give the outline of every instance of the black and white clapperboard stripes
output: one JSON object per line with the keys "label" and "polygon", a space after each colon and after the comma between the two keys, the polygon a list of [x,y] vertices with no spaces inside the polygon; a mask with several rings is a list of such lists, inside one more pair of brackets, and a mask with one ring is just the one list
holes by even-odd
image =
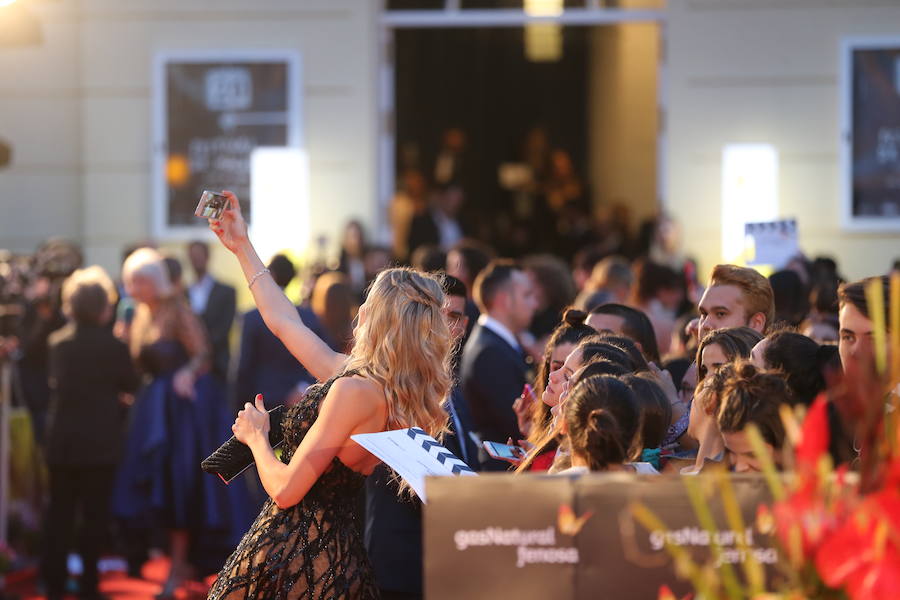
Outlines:
{"label": "black and white clapperboard stripes", "polygon": [[450,467],[453,475],[458,475],[466,472],[475,474],[469,466],[420,428],[409,428],[407,431],[408,436],[416,442],[420,442],[423,449],[437,459],[440,463]]}
{"label": "black and white clapperboard stripes", "polygon": [[351,438],[380,459],[391,468],[410,485],[422,501],[426,503],[425,488],[425,478],[432,476],[475,476],[476,474],[466,463],[457,457],[419,427],[402,429],[370,434],[357,434]]}

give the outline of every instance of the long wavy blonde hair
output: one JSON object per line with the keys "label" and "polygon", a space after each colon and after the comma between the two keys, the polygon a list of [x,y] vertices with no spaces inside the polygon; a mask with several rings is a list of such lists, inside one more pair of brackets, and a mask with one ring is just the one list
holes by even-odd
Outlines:
{"label": "long wavy blonde hair", "polygon": [[355,333],[355,343],[346,364],[346,370],[359,370],[383,387],[387,401],[389,430],[417,426],[438,439],[447,427],[447,415],[443,408],[451,388],[451,337],[443,311],[446,300],[439,277],[406,268],[391,268],[381,272],[370,287],[364,307],[365,313]]}

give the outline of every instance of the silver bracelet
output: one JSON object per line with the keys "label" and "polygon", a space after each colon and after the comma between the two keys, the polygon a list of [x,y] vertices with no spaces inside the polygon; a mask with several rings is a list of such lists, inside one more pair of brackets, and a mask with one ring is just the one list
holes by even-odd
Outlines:
{"label": "silver bracelet", "polygon": [[270,272],[269,268],[265,268],[254,274],[250,279],[248,285],[248,289],[252,289],[252,287],[259,277],[267,273],[271,273]]}

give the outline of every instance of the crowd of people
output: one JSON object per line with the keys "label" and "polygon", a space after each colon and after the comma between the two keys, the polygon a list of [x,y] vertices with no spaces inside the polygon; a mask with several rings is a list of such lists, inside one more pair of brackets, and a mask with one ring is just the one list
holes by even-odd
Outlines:
{"label": "crowd of people", "polygon": [[[159,597],[172,597],[181,582],[222,568],[209,597],[286,597],[300,588],[335,597],[421,598],[421,505],[390,470],[348,439],[354,433],[418,426],[443,439],[446,446],[475,470],[575,474],[597,471],[697,474],[710,468],[757,471],[760,464],[744,432],[749,423],[759,428],[774,464],[781,465],[785,434],[779,406],[809,405],[843,369],[867,367],[872,353],[873,320],[865,291],[868,281],[844,282],[833,259],[799,257],[767,278],[750,268],[720,263],[705,281],[698,278],[695,265],[667,249],[668,218],[656,219],[641,253],[622,255],[623,247],[590,239],[567,259],[545,252],[504,259],[487,242],[467,238],[451,223],[411,224],[405,261],[387,248],[368,245],[361,224],[349,223],[333,270],[319,269],[303,286],[307,300],[294,306],[282,292],[297,276],[296,266],[282,254],[263,264],[251,248],[235,198],[233,207],[211,227],[242,267],[257,308],[236,318],[235,289],[214,279],[208,269],[210,247],[199,241],[186,247],[193,276],[185,278],[179,261],[149,246],[126,250],[118,284],[97,266],[83,267],[77,248],[54,242],[29,261],[4,260],[3,305],[3,359],[15,364],[17,401],[26,406],[50,477],[44,508],[41,577],[49,598],[61,598],[71,586],[65,564],[77,522],[82,533],[78,547],[84,567],[79,582],[81,597],[99,597],[97,563],[101,554],[121,553],[135,576],[151,551],[164,550],[173,565]],[[256,472],[228,486],[199,470],[199,462],[232,434],[253,449]],[[836,411],[831,411],[831,454],[837,463],[854,463],[855,449]],[[267,408],[292,406],[280,456],[269,445]],[[514,446],[512,457],[498,458],[481,441]],[[435,202],[447,209],[462,200],[448,187]],[[887,304],[888,278],[880,277]]]}

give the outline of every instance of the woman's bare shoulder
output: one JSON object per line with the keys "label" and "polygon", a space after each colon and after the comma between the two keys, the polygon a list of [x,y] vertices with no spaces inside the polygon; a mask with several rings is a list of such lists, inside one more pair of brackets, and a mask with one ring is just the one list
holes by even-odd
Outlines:
{"label": "woman's bare shoulder", "polygon": [[372,380],[359,376],[342,377],[334,381],[325,400],[325,405],[340,403],[341,407],[349,408],[359,411],[369,411],[381,409],[386,403],[383,388]]}

